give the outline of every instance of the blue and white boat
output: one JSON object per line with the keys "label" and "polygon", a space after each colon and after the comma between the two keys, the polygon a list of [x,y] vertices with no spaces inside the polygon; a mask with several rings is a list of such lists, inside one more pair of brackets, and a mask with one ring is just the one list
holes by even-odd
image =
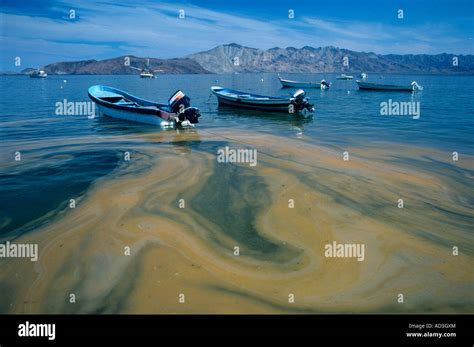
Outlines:
{"label": "blue and white boat", "polygon": [[342,75],[339,75],[335,78],[338,80],[352,80],[353,78],[353,76],[344,74],[340,74]]}
{"label": "blue and white boat", "polygon": [[399,85],[383,84],[364,81],[357,80],[356,83],[357,83],[360,90],[366,90],[389,91],[408,91],[412,92],[414,91],[423,90],[423,88],[415,81],[414,81],[409,85]]}
{"label": "blue and white boat", "polygon": [[100,111],[105,115],[111,117],[145,124],[158,125],[164,127],[176,126],[179,127],[191,127],[199,121],[200,113],[198,109],[190,106],[190,99],[183,92],[179,90],[168,100],[168,104],[162,104],[140,98],[115,88],[100,85],[96,85],[89,88],[88,93],[90,99],[96,103]]}
{"label": "blue and white boat", "polygon": [[295,81],[291,80],[284,79],[279,76],[278,77],[283,87],[296,88],[312,88],[329,89],[330,85],[330,84],[323,79],[320,83],[314,82]]}
{"label": "blue and white boat", "polygon": [[234,90],[217,86],[211,87],[211,91],[217,98],[220,105],[258,110],[264,111],[292,113],[298,114],[299,113],[304,115],[314,113],[314,106],[309,102],[309,98],[305,97],[305,92],[299,88],[290,98],[265,96]]}

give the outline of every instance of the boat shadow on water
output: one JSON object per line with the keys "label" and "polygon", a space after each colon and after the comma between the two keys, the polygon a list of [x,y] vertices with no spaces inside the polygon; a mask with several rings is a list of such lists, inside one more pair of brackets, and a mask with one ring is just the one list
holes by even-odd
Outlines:
{"label": "boat shadow on water", "polygon": [[138,136],[148,143],[156,144],[161,143],[169,144],[176,148],[177,152],[184,153],[190,153],[192,149],[196,149],[202,142],[197,128],[165,128],[157,126],[150,126],[124,120],[116,119],[101,115],[102,116],[96,118],[96,124],[95,128],[97,132],[110,134],[113,135],[130,135],[134,137]]}
{"label": "boat shadow on water", "polygon": [[153,133],[165,131],[179,130],[179,131],[183,132],[187,130],[192,131],[196,128],[182,128],[170,126],[166,127],[158,126],[152,126],[145,124],[110,117],[100,112],[94,119],[94,130],[99,133],[118,134],[129,135],[135,135],[141,133]]}
{"label": "boat shadow on water", "polygon": [[312,114],[305,116],[301,114],[296,113],[294,114],[277,112],[261,111],[249,109],[240,109],[229,106],[223,105],[218,105],[217,110],[217,117],[228,118],[232,118],[253,119],[257,118],[260,120],[264,120],[276,123],[287,123],[295,126],[299,126],[313,122],[313,115]]}
{"label": "boat shadow on water", "polygon": [[112,118],[100,112],[94,119],[94,130],[99,133],[111,133],[134,134],[138,132],[154,132],[158,129],[162,129],[159,127],[152,127],[138,123],[125,120],[118,119]]}

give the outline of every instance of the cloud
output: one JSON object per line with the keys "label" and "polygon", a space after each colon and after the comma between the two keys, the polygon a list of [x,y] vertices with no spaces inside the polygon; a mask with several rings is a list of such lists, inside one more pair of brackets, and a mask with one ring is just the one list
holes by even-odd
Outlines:
{"label": "cloud", "polygon": [[[40,59],[34,65],[50,63],[59,60],[99,59],[128,54],[168,58],[182,56],[226,43],[235,42],[248,46],[262,48],[296,46],[322,46],[331,45],[361,51],[373,51],[377,53],[439,53],[447,51],[454,53],[472,53],[472,42],[457,35],[450,26],[439,23],[433,24],[425,23],[406,26],[373,22],[331,20],[307,16],[295,19],[272,19],[267,16],[263,19],[229,12],[218,11],[189,4],[151,3],[146,1],[96,2],[75,2],[66,0],[49,9],[48,15],[9,13],[1,13],[2,45],[5,52],[1,58],[2,67],[13,64],[12,56],[26,56],[32,59]],[[68,17],[70,8],[76,10],[76,19],[71,21]],[[185,10],[185,19],[179,19],[179,9]]]}
{"label": "cloud", "polygon": [[308,24],[308,28],[318,29],[327,34],[334,34],[339,37],[366,40],[393,40],[394,36],[389,32],[379,23],[372,23],[368,24],[350,21],[330,21],[314,18],[303,18],[303,21]]}

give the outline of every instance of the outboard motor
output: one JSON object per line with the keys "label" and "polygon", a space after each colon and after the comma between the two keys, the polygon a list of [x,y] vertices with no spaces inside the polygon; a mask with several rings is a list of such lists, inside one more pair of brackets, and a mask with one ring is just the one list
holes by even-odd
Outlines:
{"label": "outboard motor", "polygon": [[310,113],[314,112],[314,105],[309,102],[309,98],[305,97],[305,93],[303,89],[298,89],[293,95],[291,99],[290,99],[292,104],[294,105],[294,109],[295,113],[303,112],[303,113],[307,111]]}
{"label": "outboard motor", "polygon": [[321,89],[328,89],[330,88],[330,84],[323,79],[322,81],[321,79],[320,86],[321,84]]}
{"label": "outboard motor", "polygon": [[423,90],[423,87],[419,85],[416,81],[413,81],[411,84],[411,85],[413,89],[413,91]]}
{"label": "outboard motor", "polygon": [[198,119],[201,115],[199,109],[190,106],[190,98],[184,94],[181,90],[177,90],[174,94],[169,100],[168,103],[170,107],[171,111],[177,115],[176,121],[179,126],[183,121],[188,120],[192,124],[198,123]]}

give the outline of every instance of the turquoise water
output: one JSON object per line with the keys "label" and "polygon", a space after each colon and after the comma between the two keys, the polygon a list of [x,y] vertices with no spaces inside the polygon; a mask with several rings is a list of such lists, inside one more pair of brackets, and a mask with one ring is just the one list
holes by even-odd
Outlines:
{"label": "turquoise water", "polygon": [[[55,103],[64,101],[88,101],[87,88],[95,84],[109,85],[147,99],[164,102],[178,89],[182,89],[191,99],[192,105],[198,107],[203,115],[197,130],[205,132],[224,127],[244,132],[249,130],[289,138],[304,134],[306,141],[337,148],[394,143],[439,149],[447,152],[474,155],[474,139],[473,100],[474,80],[473,76],[369,75],[369,81],[385,83],[407,84],[414,80],[424,87],[423,91],[415,94],[399,92],[359,92],[354,81],[337,81],[334,74],[309,75],[285,74],[285,78],[318,81],[324,78],[332,83],[332,88],[326,91],[306,90],[316,108],[316,113],[310,120],[283,114],[269,114],[218,107],[216,99],[209,92],[209,86],[219,85],[235,89],[276,96],[289,94],[292,89],[282,89],[275,74],[236,74],[232,75],[159,75],[156,80],[141,79],[136,76],[50,76],[44,80],[18,76],[0,76],[0,86],[3,93],[0,103],[0,136],[2,147],[0,157],[0,240],[10,239],[29,231],[64,212],[71,196],[81,197],[91,184],[117,167],[124,151],[140,151],[143,146],[160,146],[156,143],[146,144],[146,140],[136,141],[124,136],[175,130],[166,130],[100,117],[90,119],[86,116],[63,116],[55,114]],[[414,119],[410,116],[380,116],[380,102],[395,101],[414,101],[420,103],[420,119]],[[21,152],[22,161],[14,161],[17,151]],[[190,149],[203,143],[186,143]]]}

